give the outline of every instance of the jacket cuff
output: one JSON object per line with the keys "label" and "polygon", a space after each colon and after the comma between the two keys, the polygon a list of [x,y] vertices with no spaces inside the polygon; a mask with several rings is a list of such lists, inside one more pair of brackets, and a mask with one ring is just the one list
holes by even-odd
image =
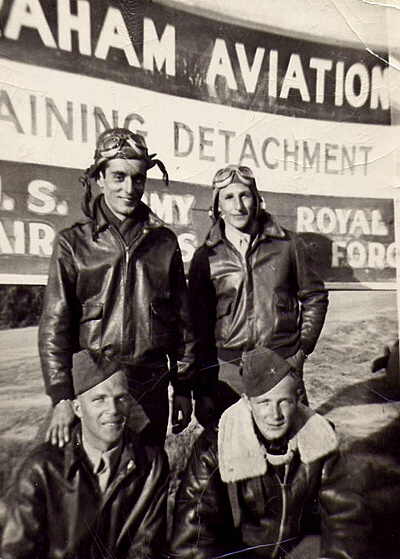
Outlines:
{"label": "jacket cuff", "polygon": [[300,348],[301,348],[304,354],[305,358],[306,358],[313,352],[315,345],[316,344],[312,342],[308,342],[302,339]]}
{"label": "jacket cuff", "polygon": [[73,391],[72,387],[64,384],[58,384],[53,386],[48,390],[48,394],[51,398],[53,407],[54,407],[62,400],[75,400],[75,395]]}

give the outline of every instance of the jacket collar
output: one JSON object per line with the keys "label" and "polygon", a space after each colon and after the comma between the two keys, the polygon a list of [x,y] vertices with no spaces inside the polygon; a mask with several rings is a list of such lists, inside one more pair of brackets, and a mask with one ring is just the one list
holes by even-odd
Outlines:
{"label": "jacket collar", "polygon": [[[282,239],[286,237],[286,231],[272,215],[262,210],[258,219],[260,228],[260,232],[256,238],[256,243],[273,238]],[[217,222],[212,226],[205,240],[206,245],[211,248],[224,241],[224,223],[222,218],[219,218]]]}
{"label": "jacket collar", "polygon": [[[229,483],[261,476],[267,474],[268,464],[266,450],[257,437],[254,427],[252,415],[242,398],[235,404],[226,410],[219,421],[218,436],[218,453],[220,474],[222,481]],[[289,440],[289,451],[292,455],[297,450],[303,463],[309,464],[330,454],[338,448],[337,436],[328,421],[305,406],[298,404]]]}
{"label": "jacket collar", "polygon": [[[101,194],[97,196],[93,203],[93,237],[96,238],[99,232],[107,228],[110,224],[101,208],[101,199],[105,195]],[[152,229],[161,227],[165,227],[166,225],[147,205],[142,202],[139,203],[141,207],[146,210],[147,214],[144,225],[144,229]]]}
{"label": "jacket collar", "polygon": [[[89,467],[90,462],[83,448],[82,439],[81,427],[80,423],[72,430],[71,440],[66,444],[64,454],[65,459],[64,464],[64,475],[65,479],[69,479],[78,468],[80,464],[84,463]],[[136,444],[130,431],[127,427],[124,434],[121,458],[119,469],[120,470],[126,467],[129,472],[133,470],[138,464],[137,457],[137,453],[135,449]]]}

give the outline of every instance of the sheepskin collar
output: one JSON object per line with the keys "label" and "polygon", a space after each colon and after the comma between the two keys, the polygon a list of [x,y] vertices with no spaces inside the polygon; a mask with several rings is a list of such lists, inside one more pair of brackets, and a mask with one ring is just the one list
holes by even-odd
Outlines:
{"label": "sheepskin collar", "polygon": [[[252,416],[250,411],[242,399],[226,410],[219,421],[218,436],[218,448],[219,466],[221,478],[224,482],[229,483],[265,475],[268,467],[269,458],[264,447],[259,441],[255,432]],[[288,456],[292,457],[295,451],[299,452],[300,459],[303,463],[308,464],[324,457],[336,450],[338,446],[336,434],[330,424],[321,416],[302,404],[298,404],[298,408],[290,434],[288,449]]]}

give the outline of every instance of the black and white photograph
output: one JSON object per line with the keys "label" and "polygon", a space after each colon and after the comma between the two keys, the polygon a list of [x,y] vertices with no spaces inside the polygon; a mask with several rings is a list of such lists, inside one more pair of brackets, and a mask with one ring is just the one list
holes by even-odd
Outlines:
{"label": "black and white photograph", "polygon": [[399,363],[400,273],[400,3],[365,0],[0,0],[0,559],[400,559],[400,367]]}

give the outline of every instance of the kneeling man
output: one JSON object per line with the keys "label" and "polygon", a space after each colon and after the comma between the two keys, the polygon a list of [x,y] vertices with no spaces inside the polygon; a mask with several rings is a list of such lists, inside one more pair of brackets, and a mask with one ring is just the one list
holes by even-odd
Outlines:
{"label": "kneeling man", "polygon": [[[293,552],[291,557],[345,559],[363,556],[362,544],[365,539],[362,499],[352,472],[347,472],[339,455],[337,437],[330,423],[299,402],[297,397],[298,377],[286,360],[269,349],[259,347],[242,355],[242,373],[244,394],[240,400],[224,412],[218,425],[210,426],[197,441],[177,495],[172,542],[174,557],[181,559],[207,559],[224,556],[243,558],[282,558]],[[318,546],[300,553],[300,545],[305,546],[305,535],[321,531],[321,555]]]}
{"label": "kneeling man", "polygon": [[144,446],[126,426],[130,405],[130,397],[125,374],[115,362],[103,367],[95,361],[88,351],[84,350],[74,356],[72,376],[76,398],[73,403],[75,412],[80,420],[74,430],[72,439],[62,449],[47,443],[36,448],[23,465],[9,495],[7,515],[2,544],[2,559],[98,559],[102,558],[135,559],[152,559],[160,556],[163,550],[166,524],[166,505],[168,478],[168,463],[165,453],[157,447]]}

